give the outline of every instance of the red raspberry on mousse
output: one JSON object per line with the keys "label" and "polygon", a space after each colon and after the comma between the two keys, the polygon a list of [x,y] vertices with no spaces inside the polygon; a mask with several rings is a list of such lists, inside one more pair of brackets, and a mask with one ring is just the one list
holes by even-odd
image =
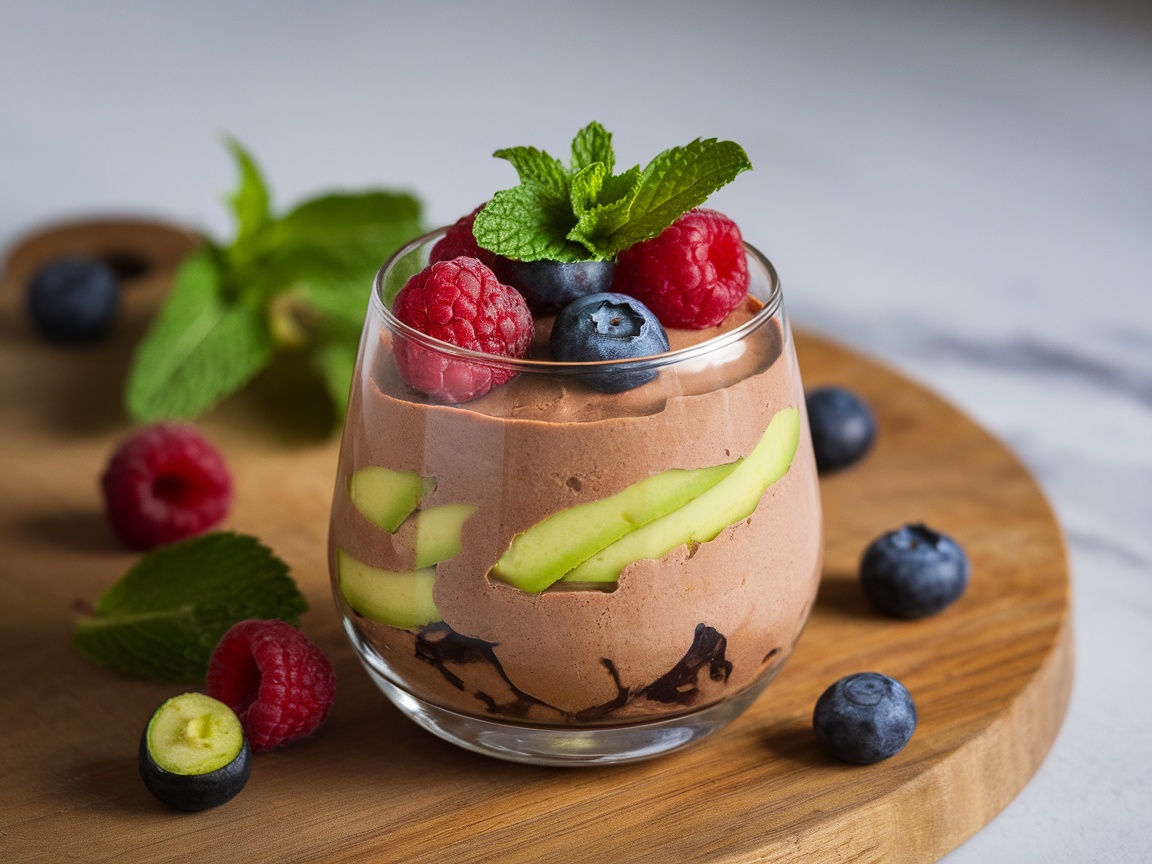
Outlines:
{"label": "red raspberry on mousse", "polygon": [[[392,311],[400,321],[426,335],[458,347],[505,358],[522,358],[527,354],[533,335],[532,318],[525,300],[515,289],[501,283],[491,269],[475,258],[466,256],[434,263],[410,279],[394,299]],[[453,357],[448,353],[397,334],[394,339],[393,350],[400,376],[412,387],[441,402],[460,403],[474,399],[514,377],[514,371],[494,365]]]}
{"label": "red raspberry on mousse", "polygon": [[447,229],[443,237],[434,244],[430,252],[430,263],[450,260],[463,256],[476,258],[489,267],[493,267],[497,257],[494,253],[479,246],[473,234],[473,227],[476,217],[485,205],[481,205],[467,215],[462,217]]}
{"label": "red raspberry on mousse", "polygon": [[688,329],[702,329],[718,325],[747,295],[749,278],[742,237],[736,224],[722,213],[706,209],[695,209],[683,215],[657,237],[637,244],[619,254],[612,289],[637,298],[655,313],[665,327]]}

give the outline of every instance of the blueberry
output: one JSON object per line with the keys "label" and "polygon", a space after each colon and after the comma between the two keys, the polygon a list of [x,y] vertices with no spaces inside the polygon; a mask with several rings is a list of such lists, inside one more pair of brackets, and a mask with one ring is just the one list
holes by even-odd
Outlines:
{"label": "blueberry", "polygon": [[61,344],[76,344],[94,342],[103,336],[115,321],[119,303],[119,283],[113,271],[101,261],[84,258],[62,258],[45,265],[32,276],[27,290],[27,309],[34,324],[44,339]]}
{"label": "blueberry", "polygon": [[917,710],[912,697],[901,683],[887,676],[871,671],[846,676],[830,686],[817,701],[813,715],[813,725],[817,738],[830,754],[844,761],[860,764],[871,764],[889,758],[901,750],[911,738],[917,723]]}
{"label": "blueberry", "polygon": [[565,262],[545,260],[527,262],[504,258],[499,258],[495,268],[501,281],[517,289],[525,298],[534,310],[553,311],[563,308],[572,302],[587,295],[606,291],[612,284],[616,264],[613,260]]}
{"label": "blueberry", "polygon": [[876,423],[871,409],[859,396],[848,390],[836,387],[823,387],[806,393],[807,410],[818,471],[824,475],[852,465],[867,453],[873,443],[876,432]]}
{"label": "blueberry", "polygon": [[[551,334],[551,351],[556,360],[566,362],[617,360],[655,355],[670,350],[667,334],[655,315],[641,302],[627,295],[609,292],[601,292],[585,296],[567,305],[556,318]],[[590,386],[605,393],[615,393],[635,388],[654,379],[658,373],[655,369],[623,371],[618,367],[609,367],[600,371],[584,373],[580,377]]]}
{"label": "blueberry", "polygon": [[153,713],[141,736],[138,751],[138,768],[145,785],[158,799],[177,810],[201,811],[226,803],[242,790],[250,776],[252,751],[239,719],[228,705],[200,693],[186,693],[167,700]]}
{"label": "blueberry", "polygon": [[894,617],[909,619],[921,618],[938,613],[957,600],[965,591],[969,578],[969,562],[963,549],[951,538],[920,524],[913,524],[885,534],[873,541],[861,559],[860,580],[865,593],[879,610]]}

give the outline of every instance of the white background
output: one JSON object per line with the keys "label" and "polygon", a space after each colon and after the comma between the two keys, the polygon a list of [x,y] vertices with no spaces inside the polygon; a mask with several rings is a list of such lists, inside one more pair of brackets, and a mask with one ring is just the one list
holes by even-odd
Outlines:
{"label": "white background", "polygon": [[426,2],[412,5],[360,2],[0,2],[0,247],[56,219],[122,212],[162,217],[223,235],[230,227],[221,199],[235,177],[220,135],[231,132],[257,153],[282,207],[327,187],[400,186],[420,193],[431,224],[449,222],[515,181],[510,166],[488,155],[497,147],[530,143],[562,156],[574,131],[594,118],[613,131],[621,163],[628,166],[700,135],[743,143],[756,168],[713,198],[778,265],[794,321],[885,359],[951,399],[1010,444],[1038,476],[1068,533],[1074,570],[1077,676],[1072,706],[1059,739],[1037,776],[999,818],[945,860],[949,862],[1138,862],[1152,858],[1152,734],[1148,666],[1152,653],[1152,13],[1135,3],[693,2]]}

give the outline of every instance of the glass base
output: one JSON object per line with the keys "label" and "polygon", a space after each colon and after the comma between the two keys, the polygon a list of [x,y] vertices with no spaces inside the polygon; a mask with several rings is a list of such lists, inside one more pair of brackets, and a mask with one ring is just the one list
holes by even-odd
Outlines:
{"label": "glass base", "polygon": [[748,708],[769,684],[774,675],[769,675],[727,700],[691,713],[667,719],[620,726],[595,726],[575,728],[523,725],[465,715],[431,704],[412,695],[389,676],[384,663],[364,641],[349,622],[345,621],[345,628],[371,678],[400,711],[426,730],[460,747],[485,755],[514,762],[553,767],[601,766],[645,760],[683,748],[726,726]]}

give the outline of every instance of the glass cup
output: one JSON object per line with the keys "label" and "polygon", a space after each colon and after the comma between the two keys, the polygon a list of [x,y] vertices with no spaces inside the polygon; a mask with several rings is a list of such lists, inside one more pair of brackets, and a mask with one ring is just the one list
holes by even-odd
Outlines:
{"label": "glass cup", "polygon": [[[726,725],[746,709],[777,674],[801,634],[817,591],[822,559],[821,507],[800,376],[775,270],[755,248],[746,247],[750,297],[719,328],[669,332],[671,351],[651,358],[566,364],[547,359],[547,317],[537,316],[538,343],[525,360],[507,360],[450,346],[405,326],[388,305],[410,276],[424,267],[441,230],[412,242],[393,255],[377,276],[360,347],[344,432],[330,524],[330,564],[334,594],[349,638],[372,679],[402,712],[428,730],[467,749],[509,760],[546,765],[586,765],[633,761],[678,749]],[[454,393],[483,391],[462,404],[445,401]]]}

